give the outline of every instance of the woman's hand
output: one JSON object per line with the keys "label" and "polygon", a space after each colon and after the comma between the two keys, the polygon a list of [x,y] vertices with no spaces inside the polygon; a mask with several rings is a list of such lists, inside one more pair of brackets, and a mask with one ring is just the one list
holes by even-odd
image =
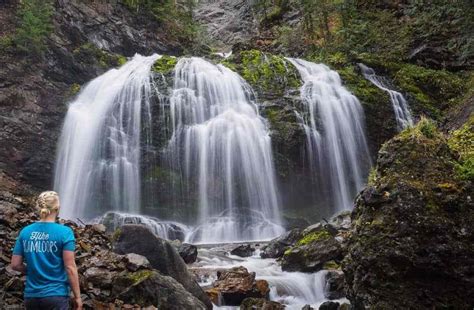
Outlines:
{"label": "woman's hand", "polygon": [[82,300],[79,296],[79,298],[74,298],[73,303],[74,301],[74,309],[78,310],[82,310],[83,309],[83,305]]}

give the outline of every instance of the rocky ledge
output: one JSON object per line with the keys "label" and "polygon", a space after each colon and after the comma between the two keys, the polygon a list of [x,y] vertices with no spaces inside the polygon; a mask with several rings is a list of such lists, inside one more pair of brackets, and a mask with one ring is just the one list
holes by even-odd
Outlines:
{"label": "rocky ledge", "polygon": [[[212,309],[212,304],[187,269],[184,262],[175,249],[170,243],[155,236],[143,226],[126,225],[112,235],[105,234],[105,225],[91,225],[79,226],[72,222],[61,221],[73,229],[76,237],[76,253],[81,289],[85,309],[108,309],[112,308],[135,309]],[[25,277],[11,269],[8,265],[11,258],[11,251],[18,233],[22,228],[38,219],[31,199],[14,195],[8,192],[1,191],[0,199],[0,285],[3,298],[0,301],[0,308],[22,308]],[[146,257],[133,252],[141,252],[138,243],[133,249],[127,242],[136,236],[135,232],[139,233],[142,240],[155,247],[152,256]],[[162,247],[158,252],[156,246]]]}

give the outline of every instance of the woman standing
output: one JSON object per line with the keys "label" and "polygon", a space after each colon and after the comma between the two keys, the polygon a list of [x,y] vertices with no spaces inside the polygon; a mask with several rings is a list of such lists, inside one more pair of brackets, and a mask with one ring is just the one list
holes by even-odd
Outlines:
{"label": "woman standing", "polygon": [[72,228],[56,223],[56,219],[60,206],[58,193],[51,191],[40,193],[36,203],[40,213],[40,220],[23,228],[15,244],[11,261],[11,266],[14,270],[26,273],[26,284],[24,294],[26,309],[57,310],[69,309],[69,287],[73,291],[75,309],[82,309],[77,268],[75,262],[75,240]]}

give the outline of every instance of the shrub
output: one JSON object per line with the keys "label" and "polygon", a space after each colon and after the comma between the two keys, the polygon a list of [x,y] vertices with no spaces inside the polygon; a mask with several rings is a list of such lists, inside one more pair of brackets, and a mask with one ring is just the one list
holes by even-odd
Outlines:
{"label": "shrub", "polygon": [[52,29],[51,17],[53,13],[53,7],[50,0],[23,0],[17,13],[19,22],[16,32],[13,38],[13,42],[19,50],[29,54],[38,55],[42,54],[46,46],[46,40]]}

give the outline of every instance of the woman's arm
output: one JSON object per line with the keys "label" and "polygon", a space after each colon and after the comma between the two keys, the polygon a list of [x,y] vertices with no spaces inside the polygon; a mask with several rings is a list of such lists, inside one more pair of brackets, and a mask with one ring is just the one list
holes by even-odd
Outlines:
{"label": "woman's arm", "polygon": [[75,309],[82,309],[82,302],[80,292],[80,288],[77,267],[75,261],[75,255],[74,251],[64,250],[63,255],[64,266],[68,276],[70,286],[73,292],[74,296]]}
{"label": "woman's arm", "polygon": [[26,267],[24,263],[23,265],[23,257],[20,255],[12,255],[11,262],[11,264],[10,265],[13,270],[20,272],[24,274],[26,273]]}

